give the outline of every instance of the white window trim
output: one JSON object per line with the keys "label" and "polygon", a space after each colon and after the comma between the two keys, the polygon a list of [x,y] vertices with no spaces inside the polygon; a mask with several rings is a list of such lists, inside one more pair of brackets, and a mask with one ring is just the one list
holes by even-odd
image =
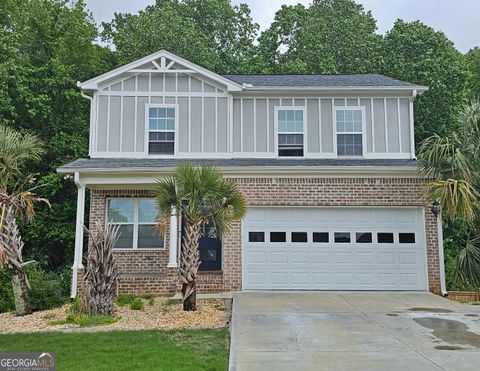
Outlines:
{"label": "white window trim", "polygon": [[[178,153],[178,149],[179,125],[179,104],[162,104],[150,103],[145,105],[145,127],[144,148],[144,152],[147,157],[158,158],[173,158]],[[149,154],[149,108],[175,108],[175,126],[174,133],[175,131],[174,150],[174,154]]]}
{"label": "white window trim", "polygon": [[163,247],[153,248],[138,248],[138,225],[152,225],[152,223],[140,222],[138,221],[139,201],[142,200],[151,200],[154,198],[142,197],[138,198],[126,197],[107,197],[105,203],[105,224],[107,227],[109,223],[108,218],[108,206],[109,200],[114,200],[118,199],[127,200],[133,200],[133,223],[125,223],[121,222],[111,223],[117,225],[128,225],[133,224],[133,235],[132,248],[114,248],[113,251],[133,251],[131,250],[140,251],[165,250],[166,242],[165,236],[163,236]]}
{"label": "white window trim", "polygon": [[[334,131],[334,152],[336,158],[347,159],[351,158],[354,159],[369,157],[365,155],[367,150],[366,139],[367,138],[366,131],[366,111],[364,106],[335,106],[334,109],[333,119]],[[362,129],[361,133],[362,137],[362,156],[338,156],[338,145],[337,140],[338,134],[360,134],[360,132],[337,132],[337,110],[357,110],[361,111],[362,117]]]}
{"label": "white window trim", "polygon": [[[306,106],[274,106],[274,141],[275,157],[282,159],[290,159],[307,158],[308,149],[307,148],[307,127],[308,125],[306,113]],[[302,111],[303,113],[303,156],[279,156],[278,135],[279,135],[278,126],[278,110],[295,110]],[[293,134],[299,134],[298,132]]]}

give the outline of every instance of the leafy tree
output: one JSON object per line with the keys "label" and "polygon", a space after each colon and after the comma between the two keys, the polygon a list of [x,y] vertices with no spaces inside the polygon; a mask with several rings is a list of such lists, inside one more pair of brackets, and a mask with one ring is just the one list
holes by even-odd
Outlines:
{"label": "leafy tree", "polygon": [[469,78],[469,74],[465,59],[448,38],[441,32],[437,32],[420,22],[407,23],[401,20],[397,20],[393,28],[387,32],[383,41],[383,58],[385,62],[381,72],[389,76],[429,87],[429,91],[416,99],[415,114],[417,143],[434,133],[444,136],[451,131],[462,105],[467,102],[468,95],[467,86]]}
{"label": "leafy tree", "polygon": [[246,215],[246,206],[242,195],[239,191],[236,183],[223,179],[222,175],[216,168],[208,166],[196,168],[189,163],[178,166],[170,177],[158,179],[154,189],[157,204],[160,214],[158,225],[161,232],[164,235],[173,211],[184,218],[186,225],[182,243],[179,272],[182,284],[183,310],[188,311],[196,311],[196,279],[198,268],[200,264],[199,255],[199,242],[201,225],[209,223],[215,226],[217,233],[220,237],[229,231],[233,222],[240,220]]}
{"label": "leafy tree", "polygon": [[165,49],[216,72],[221,73],[242,71],[250,67],[247,62],[251,54],[253,43],[259,26],[252,22],[248,5],[232,6],[229,0],[157,0],[155,5],[149,6],[137,15],[116,13],[113,21],[109,23],[103,23],[104,30],[102,36],[104,41],[114,43],[119,61],[123,64],[132,61],[161,49]]}
{"label": "leafy tree", "polygon": [[273,23],[259,38],[258,56],[263,61],[265,71],[280,73],[361,73],[374,71],[379,63],[381,37],[375,34],[376,28],[376,22],[371,13],[365,11],[362,5],[357,4],[351,0],[314,0],[309,8],[301,4],[293,6],[284,6],[277,12]]}
{"label": "leafy tree", "polygon": [[475,47],[469,51],[466,55],[467,62],[472,76],[470,84],[471,91],[473,96],[480,99],[480,47]]}
{"label": "leafy tree", "polygon": [[427,195],[430,201],[439,201],[443,217],[448,223],[454,223],[458,218],[470,224],[471,235],[465,242],[455,259],[457,276],[465,286],[480,287],[480,195],[478,191],[480,187],[480,101],[474,101],[469,105],[465,106],[460,114],[458,129],[445,137],[434,135],[426,139],[421,145],[419,155],[419,169],[427,177],[436,179],[429,186]]}
{"label": "leafy tree", "polygon": [[0,267],[5,267],[10,272],[17,315],[31,314],[32,310],[28,293],[29,289],[25,267],[32,262],[23,262],[23,242],[17,224],[17,215],[24,216],[29,220],[35,216],[34,208],[35,201],[39,201],[32,189],[25,189],[31,182],[31,178],[27,177],[26,183],[23,171],[29,161],[38,162],[44,152],[42,143],[36,136],[29,134],[21,134],[6,126],[1,125],[0,130]]}

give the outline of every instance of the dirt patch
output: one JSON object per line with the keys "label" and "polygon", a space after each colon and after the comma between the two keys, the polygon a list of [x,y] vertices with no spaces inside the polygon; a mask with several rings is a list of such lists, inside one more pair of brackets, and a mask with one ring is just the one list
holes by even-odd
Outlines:
{"label": "dirt patch", "polygon": [[478,317],[478,315],[474,314],[465,314],[466,317]]}
{"label": "dirt patch", "polygon": [[467,349],[462,347],[456,346],[445,346],[441,345],[443,346],[435,346],[434,348],[437,350],[460,350]]}
{"label": "dirt patch", "polygon": [[424,327],[433,330],[432,334],[437,338],[449,344],[465,345],[480,348],[480,335],[469,330],[469,328],[463,323],[459,321],[440,318],[426,317],[421,318],[414,318],[415,322]]}
{"label": "dirt patch", "polygon": [[439,313],[452,313],[453,311],[448,309],[438,308],[417,307],[413,308],[407,309],[409,311],[416,312],[420,312]]}
{"label": "dirt patch", "polygon": [[[93,327],[92,330],[132,330],[185,328],[189,329],[208,328],[217,328],[224,327],[228,321],[229,313],[229,308],[222,299],[197,300],[197,312],[183,312],[181,303],[172,303],[170,298],[159,297],[153,299],[153,305],[149,305],[147,300],[143,300],[144,304],[143,310],[133,310],[126,306],[122,307],[116,306],[116,322],[110,325]],[[37,312],[27,316],[17,317],[13,312],[0,314],[0,333],[31,332],[74,330],[80,326],[73,324],[54,324],[64,321],[70,313],[70,303],[60,308],[45,311]]]}
{"label": "dirt patch", "polygon": [[392,313],[388,313],[385,315],[392,317],[398,317],[398,314]]}

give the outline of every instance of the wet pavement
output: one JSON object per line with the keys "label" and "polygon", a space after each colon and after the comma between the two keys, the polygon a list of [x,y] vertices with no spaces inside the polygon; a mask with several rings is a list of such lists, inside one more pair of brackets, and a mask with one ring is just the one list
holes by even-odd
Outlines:
{"label": "wet pavement", "polygon": [[230,370],[390,370],[478,370],[480,366],[480,307],[456,303],[429,293],[409,292],[243,292],[234,295]]}

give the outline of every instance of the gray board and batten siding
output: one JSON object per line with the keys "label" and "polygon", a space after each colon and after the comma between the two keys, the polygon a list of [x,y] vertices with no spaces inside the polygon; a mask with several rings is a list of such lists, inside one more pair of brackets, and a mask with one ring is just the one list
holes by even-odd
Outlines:
{"label": "gray board and batten siding", "polygon": [[366,92],[347,91],[343,94],[336,93],[330,95],[326,92],[290,93],[286,90],[280,94],[261,92],[242,92],[228,93],[223,85],[207,78],[180,73],[142,73],[135,76],[127,76],[105,85],[94,93],[90,152],[92,157],[146,157],[146,106],[154,104],[171,104],[178,108],[178,117],[176,136],[176,155],[186,157],[199,155],[217,157],[234,155],[240,157],[276,157],[275,138],[275,108],[292,106],[305,108],[305,157],[336,157],[335,145],[336,133],[334,124],[335,108],[344,106],[361,107],[364,113],[364,125],[365,157],[384,158],[411,158],[411,139],[412,109],[408,92]]}

